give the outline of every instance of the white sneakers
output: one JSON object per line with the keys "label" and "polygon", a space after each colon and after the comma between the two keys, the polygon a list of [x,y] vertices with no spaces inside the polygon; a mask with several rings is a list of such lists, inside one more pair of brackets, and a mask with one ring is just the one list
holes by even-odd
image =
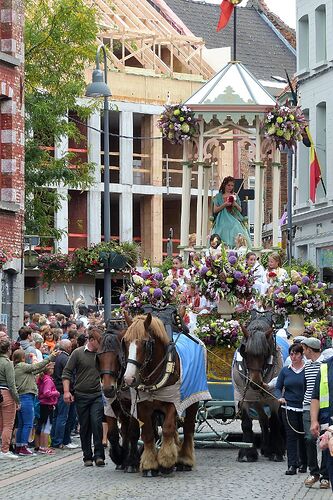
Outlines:
{"label": "white sneakers", "polygon": [[79,448],[79,445],[72,443],[70,443],[64,446],[67,449],[75,449]]}
{"label": "white sneakers", "polygon": [[0,452],[0,459],[7,459],[5,458],[14,459],[18,459],[18,456],[16,455],[10,451],[6,452],[7,453],[3,452]]}

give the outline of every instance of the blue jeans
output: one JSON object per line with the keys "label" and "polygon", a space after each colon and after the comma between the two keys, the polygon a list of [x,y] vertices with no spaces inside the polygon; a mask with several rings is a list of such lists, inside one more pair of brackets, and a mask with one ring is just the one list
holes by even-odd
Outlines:
{"label": "blue jeans", "polygon": [[18,412],[18,426],[16,436],[16,446],[28,446],[29,436],[31,431],[33,427],[34,413],[34,408],[35,394],[24,394],[19,396],[20,402],[20,409]]}
{"label": "blue jeans", "polygon": [[75,403],[68,404],[64,402],[63,394],[61,394],[55,409],[52,423],[51,436],[52,447],[58,447],[61,445],[68,445],[71,441],[70,435],[73,424],[73,420],[75,417]]}

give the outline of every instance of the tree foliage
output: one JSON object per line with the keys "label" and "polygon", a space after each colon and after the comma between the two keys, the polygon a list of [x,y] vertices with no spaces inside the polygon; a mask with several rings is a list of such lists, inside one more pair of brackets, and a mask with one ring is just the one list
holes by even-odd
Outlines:
{"label": "tree foliage", "polygon": [[[61,232],[53,226],[54,212],[61,207],[62,199],[56,188],[63,185],[76,189],[84,189],[92,183],[92,165],[83,162],[71,152],[60,159],[54,158],[53,146],[65,135],[79,143],[82,138],[77,123],[68,119],[68,110],[74,111],[81,120],[87,119],[93,108],[79,104],[77,98],[85,94],[85,69],[95,58],[97,43],[98,19],[96,10],[84,0],[26,0],[25,47],[25,99],[26,121],[26,233],[60,238]],[[77,167],[69,169],[69,163]]]}

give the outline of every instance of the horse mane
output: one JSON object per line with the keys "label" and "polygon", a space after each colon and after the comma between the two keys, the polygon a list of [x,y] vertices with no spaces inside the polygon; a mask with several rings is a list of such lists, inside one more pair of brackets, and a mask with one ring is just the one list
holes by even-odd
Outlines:
{"label": "horse mane", "polygon": [[116,352],[119,350],[121,337],[124,330],[123,328],[116,326],[118,327],[113,327],[108,329],[108,331],[103,334],[99,350],[100,353],[109,352]]}
{"label": "horse mane", "polygon": [[247,354],[254,356],[263,356],[267,357],[273,353],[273,341],[272,336],[266,337],[266,333],[269,329],[271,327],[268,321],[263,319],[256,319],[251,321],[247,328],[249,335],[250,334],[246,342],[246,350]]}
{"label": "horse mane", "polygon": [[[144,323],[147,317],[146,315],[137,315],[133,320],[132,324],[128,328],[124,336],[124,339],[129,342],[137,340],[141,341],[148,339],[148,335],[145,329]],[[160,340],[163,344],[167,345],[171,342],[161,320],[153,316],[151,322],[149,329],[149,332],[153,338]]]}

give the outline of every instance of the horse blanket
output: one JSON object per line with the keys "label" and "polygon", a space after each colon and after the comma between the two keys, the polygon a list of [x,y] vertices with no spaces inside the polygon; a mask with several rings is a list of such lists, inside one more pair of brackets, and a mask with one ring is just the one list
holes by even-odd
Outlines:
{"label": "horse blanket", "polygon": [[206,370],[206,349],[204,345],[201,341],[197,344],[184,335],[180,335],[174,332],[173,338],[180,361],[180,379],[172,386],[164,387],[153,392],[138,391],[137,402],[148,400],[152,401],[155,400],[170,402],[174,402],[178,416],[182,416],[185,410],[191,405],[200,401],[212,399],[208,389]]}

